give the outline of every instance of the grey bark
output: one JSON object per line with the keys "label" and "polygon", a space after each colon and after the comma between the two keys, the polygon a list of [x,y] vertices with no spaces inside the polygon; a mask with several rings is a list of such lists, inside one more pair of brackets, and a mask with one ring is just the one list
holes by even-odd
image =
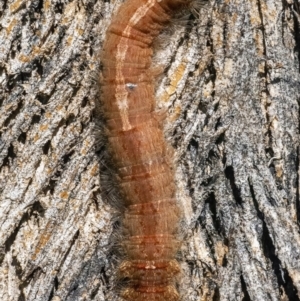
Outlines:
{"label": "grey bark", "polygon": [[[208,3],[198,13],[197,17],[183,22],[179,19],[171,30],[165,32],[156,43],[154,63],[165,67],[165,73],[157,79],[157,108],[168,112],[165,124],[166,137],[175,150],[177,196],[183,212],[182,231],[183,242],[179,255],[182,267],[181,292],[183,301],[270,300],[300,301],[300,256],[299,145],[299,53],[300,47],[299,0],[220,0]],[[41,301],[114,300],[116,289],[114,283],[116,264],[112,243],[116,226],[116,210],[112,200],[118,197],[114,191],[113,176],[106,151],[102,118],[95,109],[99,102],[99,52],[112,14],[118,7],[121,1],[72,0],[1,0],[0,5],[0,161],[0,299],[6,301]]]}

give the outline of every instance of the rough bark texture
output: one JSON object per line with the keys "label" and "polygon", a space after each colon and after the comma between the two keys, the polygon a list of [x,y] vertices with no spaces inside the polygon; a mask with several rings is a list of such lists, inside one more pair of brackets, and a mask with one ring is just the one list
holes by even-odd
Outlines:
{"label": "rough bark texture", "polygon": [[[299,135],[299,63],[300,37],[298,0],[222,0],[208,3],[200,12],[197,23],[192,17],[185,26],[178,25],[164,34],[157,43],[154,60],[165,67],[165,72],[157,82],[157,108],[168,109],[165,130],[166,136],[175,149],[176,163],[177,195],[184,214],[182,233],[184,240],[180,255],[183,274],[180,292],[183,301],[268,300],[300,300],[300,264]],[[109,159],[105,152],[101,115],[93,115],[94,106],[99,102],[98,82],[99,66],[99,53],[111,15],[118,8],[120,1],[113,2],[90,0],[1,0],[0,5],[0,127],[1,131],[0,150],[1,169],[0,174],[0,300],[33,301],[114,300],[116,289],[114,285],[116,262],[112,245],[116,211],[110,202],[116,195],[112,186],[113,174],[107,172]]]}

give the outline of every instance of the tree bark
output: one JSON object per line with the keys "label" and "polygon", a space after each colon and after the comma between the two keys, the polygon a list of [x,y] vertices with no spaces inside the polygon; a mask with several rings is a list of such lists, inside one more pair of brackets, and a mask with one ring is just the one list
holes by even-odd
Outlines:
{"label": "tree bark", "polygon": [[[162,34],[155,46],[154,65],[163,66],[165,71],[157,80],[157,110],[167,111],[165,130],[166,137],[175,150],[177,197],[183,213],[182,228],[182,244],[179,256],[182,269],[180,292],[184,301],[269,300],[300,301],[300,263],[299,138],[299,83],[300,17],[298,0],[220,0],[207,3],[187,20],[175,20],[173,27]],[[99,109],[99,55],[112,14],[122,1],[72,0],[1,0],[0,5],[0,166],[0,299],[6,301],[39,301],[115,300],[117,289],[115,285],[117,258],[113,247],[118,226],[118,195],[106,150],[104,121]]]}

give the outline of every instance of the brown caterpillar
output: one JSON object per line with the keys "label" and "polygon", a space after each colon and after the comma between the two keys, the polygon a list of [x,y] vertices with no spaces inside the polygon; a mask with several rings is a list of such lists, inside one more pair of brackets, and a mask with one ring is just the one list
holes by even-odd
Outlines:
{"label": "brown caterpillar", "polygon": [[120,8],[118,12],[114,17],[108,29],[101,58],[103,66],[102,77],[102,86],[103,106],[107,120],[108,138],[113,159],[117,169],[126,210],[123,223],[126,234],[122,245],[126,254],[126,258],[119,267],[120,278],[128,279],[126,287],[122,289],[121,295],[124,299],[132,301],[174,301],[179,300],[179,295],[175,287],[176,281],[176,275],[180,272],[179,265],[175,258],[180,244],[178,237],[179,210],[175,198],[174,176],[170,162],[170,156],[164,137],[158,115],[154,110],[155,103],[154,94],[154,87],[155,71],[151,69],[152,45],[153,41],[164,27],[169,24],[173,16],[190,5],[190,0],[127,0]]}

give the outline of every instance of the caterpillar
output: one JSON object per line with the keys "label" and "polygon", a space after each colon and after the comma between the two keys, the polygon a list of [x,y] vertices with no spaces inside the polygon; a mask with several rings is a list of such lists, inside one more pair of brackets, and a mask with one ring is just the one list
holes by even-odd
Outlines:
{"label": "caterpillar", "polygon": [[101,89],[102,93],[102,99],[108,133],[109,148],[118,174],[125,211],[122,223],[124,228],[125,236],[122,246],[126,255],[118,269],[119,278],[126,279],[126,284],[121,290],[120,294],[123,299],[131,301],[175,301],[180,299],[179,294],[176,288],[176,279],[180,272],[179,264],[175,257],[181,243],[178,237],[178,228],[180,213],[175,196],[174,173],[172,169],[172,157],[170,149],[164,138],[160,117],[155,110],[154,83],[157,71],[151,66],[153,52],[152,48],[153,40],[158,36],[162,29],[170,23],[173,16],[190,5],[191,0],[126,0],[113,18],[107,32],[101,55],[102,71]]}

